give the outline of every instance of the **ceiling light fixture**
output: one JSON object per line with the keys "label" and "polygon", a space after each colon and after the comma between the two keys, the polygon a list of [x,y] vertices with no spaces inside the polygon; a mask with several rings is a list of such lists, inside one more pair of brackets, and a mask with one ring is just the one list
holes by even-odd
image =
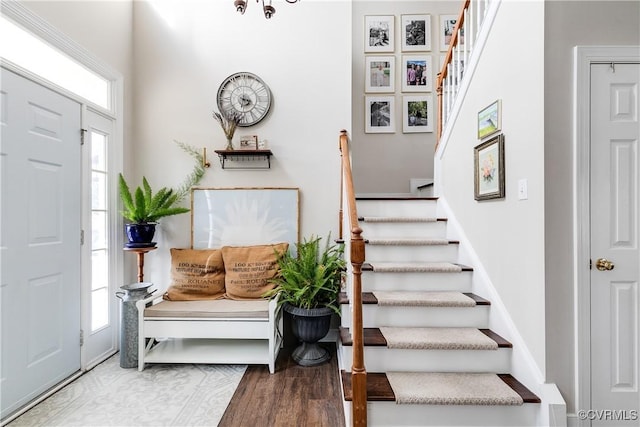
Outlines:
{"label": "ceiling light fixture", "polygon": [[[266,19],[270,19],[275,13],[275,9],[272,5],[272,0],[268,0],[268,4],[265,4],[265,0],[256,0],[256,3],[262,1],[263,9],[264,14]],[[246,11],[248,5],[246,0],[235,0],[234,3],[236,10],[242,14]],[[297,2],[300,0],[284,0],[288,3],[292,4]]]}

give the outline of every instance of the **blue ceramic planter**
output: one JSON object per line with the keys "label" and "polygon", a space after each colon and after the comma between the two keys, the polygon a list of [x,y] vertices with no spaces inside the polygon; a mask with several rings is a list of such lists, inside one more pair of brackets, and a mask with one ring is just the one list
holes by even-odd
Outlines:
{"label": "blue ceramic planter", "polygon": [[134,247],[155,246],[155,242],[152,242],[155,233],[156,223],[134,223],[132,224],[126,224],[125,226],[127,237],[129,241],[126,245],[129,247]]}

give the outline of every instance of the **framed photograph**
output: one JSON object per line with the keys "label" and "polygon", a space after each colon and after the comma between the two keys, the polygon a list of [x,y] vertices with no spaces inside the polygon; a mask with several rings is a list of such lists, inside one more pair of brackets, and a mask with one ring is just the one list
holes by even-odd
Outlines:
{"label": "framed photograph", "polygon": [[403,133],[422,133],[433,132],[434,124],[433,108],[431,95],[417,95],[413,96],[403,96]]}
{"label": "framed photograph", "polygon": [[395,96],[365,96],[365,133],[395,133],[395,119],[394,115],[395,107]]}
{"label": "framed photograph", "polygon": [[[439,32],[440,48],[441,51],[446,51],[449,49],[449,45],[454,32],[455,27],[458,19],[458,15],[440,15],[440,28]],[[458,45],[464,45],[464,29],[461,29],[461,37],[458,41]]]}
{"label": "framed photograph", "polygon": [[246,135],[240,137],[239,147],[237,147],[241,150],[256,150],[258,147],[258,136],[256,135]]}
{"label": "framed photograph", "polygon": [[295,246],[299,239],[299,188],[193,188],[191,195],[191,245],[193,249],[212,248],[220,248],[224,246],[244,246],[288,242],[290,250],[295,252]]}
{"label": "framed photograph", "polygon": [[[460,59],[458,60],[454,58],[451,62],[451,72],[454,74],[457,66],[459,69],[459,73],[461,79],[463,75],[465,63],[464,59]],[[440,63],[439,67],[436,71],[436,74],[441,71],[444,64],[445,58],[446,55],[440,55]],[[458,85],[458,79],[457,75],[453,75],[453,80],[454,84]]]}
{"label": "framed photograph", "polygon": [[505,198],[505,175],[504,136],[500,134],[474,148],[474,198],[479,201],[481,200]]}
{"label": "framed photograph", "polygon": [[401,18],[402,51],[431,51],[431,15],[426,14],[424,15],[402,15]]}
{"label": "framed photograph", "polygon": [[365,16],[365,32],[364,36],[365,46],[364,52],[394,52],[395,41],[394,38],[394,15],[382,16],[374,15],[372,16]]}
{"label": "framed photograph", "polygon": [[386,92],[395,92],[395,56],[367,56],[365,59],[365,67],[366,71],[365,82],[365,92],[375,93]]}
{"label": "framed photograph", "polygon": [[402,57],[402,65],[401,70],[402,76],[402,92],[427,92],[432,91],[434,71],[432,67],[432,59],[430,55],[406,55]]}
{"label": "framed photograph", "polygon": [[486,137],[495,134],[501,130],[501,100],[497,100],[483,109],[478,114],[478,139],[481,140]]}

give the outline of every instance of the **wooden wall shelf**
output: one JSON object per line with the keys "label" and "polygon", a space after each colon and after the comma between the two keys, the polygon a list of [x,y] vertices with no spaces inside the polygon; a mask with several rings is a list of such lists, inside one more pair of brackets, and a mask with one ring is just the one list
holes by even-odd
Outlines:
{"label": "wooden wall shelf", "polygon": [[271,164],[270,160],[273,153],[269,149],[265,150],[214,150],[221,162],[222,169],[270,169]]}

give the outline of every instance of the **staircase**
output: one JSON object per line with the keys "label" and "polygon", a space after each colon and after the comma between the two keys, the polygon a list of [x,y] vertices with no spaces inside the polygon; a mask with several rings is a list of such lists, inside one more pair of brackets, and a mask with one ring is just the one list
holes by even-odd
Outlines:
{"label": "staircase", "polygon": [[[367,375],[367,425],[405,426],[518,426],[535,425],[540,399],[510,375],[512,344],[488,328],[491,302],[472,291],[473,267],[458,264],[458,242],[447,240],[447,219],[437,217],[437,199],[397,195],[393,197],[357,197],[357,210],[365,244],[366,261],[362,267],[364,358]],[[347,424],[351,426],[351,368],[352,354],[350,294],[348,288],[340,297],[342,313],[339,341],[339,355]]]}

